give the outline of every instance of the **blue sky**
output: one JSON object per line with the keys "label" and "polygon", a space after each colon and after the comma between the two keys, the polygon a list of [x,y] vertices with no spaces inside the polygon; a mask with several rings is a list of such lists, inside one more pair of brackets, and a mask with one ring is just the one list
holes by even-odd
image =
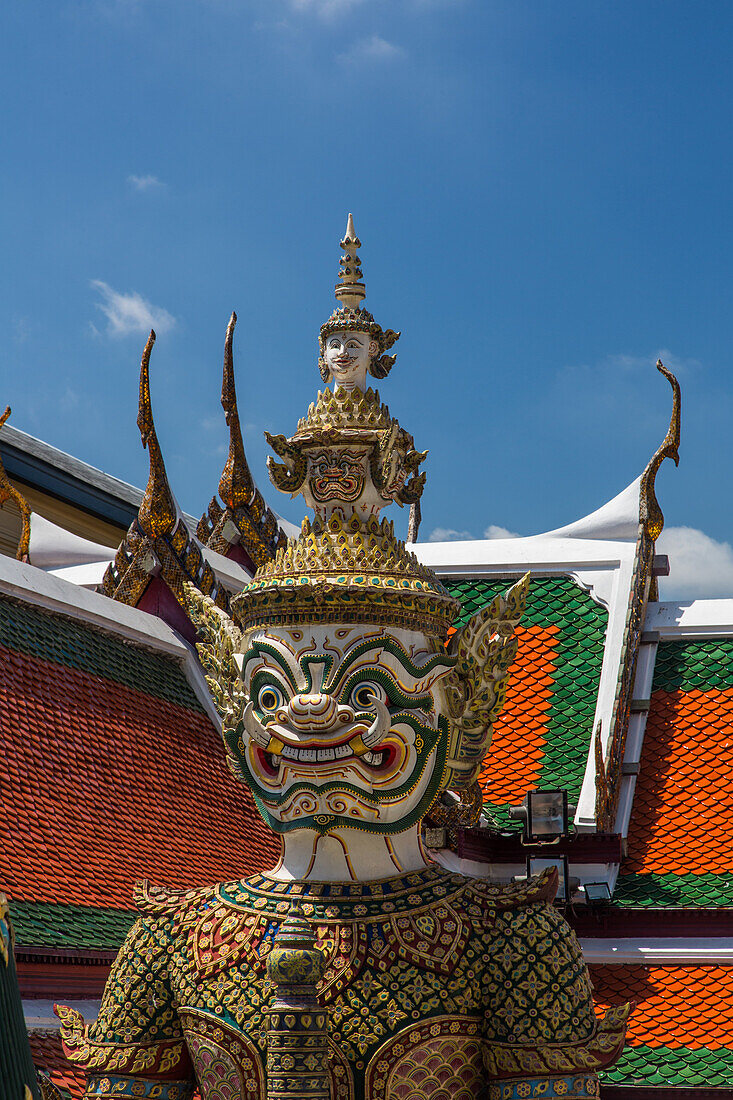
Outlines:
{"label": "blue sky", "polygon": [[240,408],[252,470],[277,510],[297,521],[303,509],[266,486],[264,429],[289,433],[318,389],[316,331],[329,312],[346,212],[354,212],[371,310],[383,325],[402,330],[396,365],[381,394],[429,456],[421,538],[438,529],[479,536],[492,525],[525,535],[558,526],[599,506],[637,476],[667,429],[671,393],[653,367],[658,354],[679,375],[684,400],[681,466],[666,463],[657,483],[668,526],[677,531],[678,583],[704,594],[733,594],[731,311],[733,83],[730,61],[733,9],[727,0],[506,0],[11,0],[3,6],[2,292],[0,298],[3,360],[1,402],[13,405],[13,424],[130,482],[144,484],[148,467],[135,424],[139,359],[151,318],[159,332],[151,368],[155,419],[174,489],[185,509],[199,516],[216,488],[227,440],[219,399],[223,340],[229,312],[238,311],[236,362]]}

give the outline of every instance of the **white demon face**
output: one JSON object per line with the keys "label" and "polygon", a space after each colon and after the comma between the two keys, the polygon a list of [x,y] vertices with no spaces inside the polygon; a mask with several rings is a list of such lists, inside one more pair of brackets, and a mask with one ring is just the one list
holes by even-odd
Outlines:
{"label": "white demon face", "polygon": [[331,625],[268,629],[248,637],[246,650],[237,657],[248,702],[239,726],[225,734],[231,757],[249,785],[265,819],[278,833],[304,827],[324,832],[351,825],[378,833],[400,832],[422,816],[438,793],[446,766],[448,730],[441,682],[456,661],[422,634],[409,631]]}

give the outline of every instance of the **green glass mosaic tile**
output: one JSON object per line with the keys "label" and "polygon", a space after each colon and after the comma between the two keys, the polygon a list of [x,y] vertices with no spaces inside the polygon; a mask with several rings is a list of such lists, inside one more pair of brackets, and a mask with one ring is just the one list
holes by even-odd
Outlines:
{"label": "green glass mosaic tile", "polygon": [[24,654],[44,659],[122,684],[130,688],[196,711],[203,709],[187,680],[182,668],[174,658],[125,642],[103,632],[53,613],[39,610],[6,597],[0,597],[0,645]]}
{"label": "green glass mosaic tile", "polygon": [[733,875],[715,874],[638,873],[619,876],[614,893],[614,904],[632,907],[698,907],[709,908],[733,906]]}
{"label": "green glass mosaic tile", "polygon": [[56,947],[95,950],[118,950],[125,938],[137,915],[134,911],[126,911],[83,906],[9,900],[17,947]]}
{"label": "green glass mosaic tile", "polygon": [[610,1069],[599,1074],[602,1083],[621,1085],[684,1087],[696,1087],[703,1086],[721,1088],[733,1086],[733,1049],[723,1048],[709,1050],[701,1049],[658,1047],[642,1046],[626,1047],[616,1064]]}
{"label": "green glass mosaic tile", "polygon": [[697,641],[661,642],[658,648],[654,674],[653,690],[707,690],[733,687],[733,638],[722,638]]}
{"label": "green glass mosaic tile", "polygon": [[[537,785],[545,788],[566,787],[571,801],[577,800],[583,779],[591,737],[609,613],[568,577],[532,577],[522,625],[556,629],[556,664],[552,698],[547,718],[547,740]],[[486,606],[496,595],[505,591],[513,583],[511,578],[499,580],[443,580],[450,594],[462,601],[462,612],[455,624],[459,628],[478,610]],[[487,814],[495,825],[503,829],[517,830],[522,826],[508,816],[508,808],[487,805]]]}

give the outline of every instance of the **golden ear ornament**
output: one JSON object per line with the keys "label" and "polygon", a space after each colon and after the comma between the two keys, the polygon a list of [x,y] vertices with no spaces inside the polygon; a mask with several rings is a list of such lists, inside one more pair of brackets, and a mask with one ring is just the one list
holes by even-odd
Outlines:
{"label": "golden ear ornament", "polygon": [[489,748],[493,724],[503,707],[510,668],[516,655],[518,643],[515,632],[525,605],[531,577],[527,573],[503,595],[496,596],[488,606],[478,611],[451,639],[448,648],[458,659],[453,670],[447,679],[445,689],[451,721],[451,736],[445,789],[460,791],[472,785]]}

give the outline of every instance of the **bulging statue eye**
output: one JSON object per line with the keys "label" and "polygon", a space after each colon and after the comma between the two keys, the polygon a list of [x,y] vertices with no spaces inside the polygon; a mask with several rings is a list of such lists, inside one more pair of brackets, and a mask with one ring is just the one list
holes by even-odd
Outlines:
{"label": "bulging statue eye", "polygon": [[284,694],[281,689],[273,685],[266,685],[259,690],[256,703],[257,708],[263,712],[270,713],[275,711],[285,703]]}
{"label": "bulging statue eye", "polygon": [[379,683],[371,681],[363,681],[352,690],[350,700],[353,707],[357,710],[369,710],[374,698],[383,703],[386,702],[386,694],[383,687]]}

